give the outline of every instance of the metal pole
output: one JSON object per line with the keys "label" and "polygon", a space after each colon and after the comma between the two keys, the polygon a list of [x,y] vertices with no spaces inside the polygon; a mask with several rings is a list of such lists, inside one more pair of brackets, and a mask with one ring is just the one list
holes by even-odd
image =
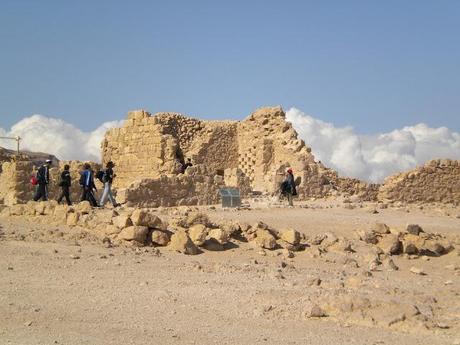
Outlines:
{"label": "metal pole", "polygon": [[20,142],[21,138],[18,136],[14,137],[0,137],[0,139],[2,139],[15,140],[17,143],[17,153],[19,156],[20,150]]}

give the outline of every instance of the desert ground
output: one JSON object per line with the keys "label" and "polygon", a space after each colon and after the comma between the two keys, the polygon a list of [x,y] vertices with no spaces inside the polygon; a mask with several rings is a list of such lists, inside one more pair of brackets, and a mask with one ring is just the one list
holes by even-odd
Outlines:
{"label": "desert ground", "polygon": [[[429,205],[423,207],[402,205],[381,209],[365,203],[350,207],[342,202],[321,200],[299,203],[293,208],[260,200],[250,200],[248,209],[223,209],[218,206],[153,209],[164,220],[176,214],[197,210],[206,213],[212,222],[227,220],[250,223],[263,222],[276,229],[290,227],[302,233],[307,244],[304,250],[291,252],[285,249],[269,250],[232,238],[223,251],[203,250],[199,255],[184,255],[167,247],[108,245],[83,228],[55,224],[39,217],[0,215],[0,344],[34,345],[49,344],[291,344],[460,344],[460,208]],[[380,256],[381,264],[372,266],[375,247],[357,239],[356,231],[370,227],[376,222],[386,223],[393,231],[404,231],[407,224],[419,224],[425,233],[436,233],[451,244],[450,249],[442,256],[406,255]]]}

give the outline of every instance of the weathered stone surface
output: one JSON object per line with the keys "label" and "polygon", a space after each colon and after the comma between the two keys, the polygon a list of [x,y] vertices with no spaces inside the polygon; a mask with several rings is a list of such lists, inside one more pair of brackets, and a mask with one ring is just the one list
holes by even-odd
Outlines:
{"label": "weathered stone surface", "polygon": [[121,240],[130,241],[135,241],[141,243],[145,243],[149,231],[148,227],[144,226],[132,226],[125,228],[118,234],[117,238]]}
{"label": "weathered stone surface", "polygon": [[296,230],[292,229],[288,228],[290,229],[282,229],[280,232],[280,239],[293,245],[298,245],[300,242],[300,233]]}
{"label": "weathered stone surface", "polygon": [[92,208],[89,202],[87,201],[82,201],[74,206],[76,212],[80,213],[81,214],[87,214],[91,213],[92,209]]}
{"label": "weathered stone surface", "polygon": [[419,235],[424,230],[417,224],[408,224],[406,228],[406,231],[410,234],[415,235]]}
{"label": "weathered stone surface", "polygon": [[73,212],[67,214],[67,221],[66,219],[67,225],[72,226],[76,226],[78,224],[79,218],[79,213]]}
{"label": "weathered stone surface", "polygon": [[227,243],[229,240],[229,236],[226,232],[221,229],[217,228],[218,229],[211,229],[208,231],[208,235],[207,239],[215,239],[218,243],[223,244]]}
{"label": "weathered stone surface", "polygon": [[390,229],[389,228],[386,224],[378,222],[377,222],[373,224],[370,229],[371,231],[377,234],[386,234],[390,233]]}
{"label": "weathered stone surface", "polygon": [[128,215],[124,214],[117,216],[112,219],[112,223],[119,228],[122,229],[133,225],[133,223]]}
{"label": "weathered stone surface", "polygon": [[167,246],[170,241],[170,237],[168,233],[164,231],[160,230],[153,230],[151,233],[151,242],[158,245],[163,246]]}
{"label": "weathered stone surface", "polygon": [[424,202],[435,202],[455,204],[460,200],[460,166],[457,161],[451,160],[442,160],[436,159],[425,163],[424,165],[407,172],[399,173],[385,179],[385,183],[380,188],[378,195],[379,200],[388,200],[405,202],[409,203]]}
{"label": "weathered stone surface", "polygon": [[262,248],[269,249],[275,249],[277,244],[276,242],[276,238],[267,230],[262,229],[258,229],[256,232],[256,236],[254,240],[255,244],[260,247]]}
{"label": "weathered stone surface", "polygon": [[191,255],[195,255],[199,253],[199,250],[189,237],[185,230],[179,230],[172,235],[171,240],[168,247],[172,250],[180,252],[186,254]]}
{"label": "weathered stone surface", "polygon": [[190,227],[188,231],[189,235],[190,238],[195,245],[200,246],[204,243],[208,234],[208,230],[205,225],[201,224],[195,224]]}
{"label": "weathered stone surface", "polygon": [[306,317],[311,318],[316,318],[323,317],[327,316],[326,312],[320,307],[318,305],[314,304],[312,306],[308,307],[306,313],[305,312]]}
{"label": "weathered stone surface", "polygon": [[382,249],[386,254],[397,255],[401,253],[402,251],[402,244],[397,235],[390,234],[383,236],[378,242],[378,247]]}
{"label": "weathered stone surface", "polygon": [[162,226],[162,222],[160,218],[151,211],[143,209],[138,209],[134,210],[130,217],[130,218],[132,222],[135,226],[143,226],[151,228],[159,228]]}

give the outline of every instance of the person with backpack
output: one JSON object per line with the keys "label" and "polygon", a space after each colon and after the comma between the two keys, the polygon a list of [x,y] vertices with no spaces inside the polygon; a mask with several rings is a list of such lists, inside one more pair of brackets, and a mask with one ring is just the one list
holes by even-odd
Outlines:
{"label": "person with backpack", "polygon": [[94,207],[98,207],[98,205],[93,191],[98,191],[94,183],[94,174],[89,163],[85,163],[83,172],[81,172],[80,181],[80,185],[82,188],[82,192],[81,201],[89,201],[90,205]]}
{"label": "person with backpack", "polygon": [[33,199],[35,201],[37,201],[41,199],[45,201],[49,200],[48,199],[48,195],[49,175],[49,169],[52,163],[52,161],[48,159],[45,162],[38,170],[36,176],[36,180],[38,185],[36,191],[35,195]]}
{"label": "person with backpack", "polygon": [[113,179],[117,176],[114,173],[113,169],[116,165],[110,160],[106,165],[105,171],[98,172],[98,177],[103,184],[104,188],[102,196],[100,200],[100,207],[104,207],[108,199],[109,199],[113,206],[113,207],[117,207],[121,205],[116,202],[112,192],[112,187]]}
{"label": "person with backpack", "polygon": [[297,195],[295,181],[293,173],[293,169],[289,168],[286,173],[286,177],[281,186],[281,190],[282,194],[286,195],[288,200],[289,206],[293,207],[293,197]]}
{"label": "person with backpack", "polygon": [[70,193],[71,179],[70,170],[69,172],[70,166],[67,164],[64,165],[64,169],[62,172],[60,176],[60,180],[59,185],[61,188],[61,193],[57,201],[60,204],[63,198],[65,197],[67,204],[70,205],[72,204],[70,198]]}

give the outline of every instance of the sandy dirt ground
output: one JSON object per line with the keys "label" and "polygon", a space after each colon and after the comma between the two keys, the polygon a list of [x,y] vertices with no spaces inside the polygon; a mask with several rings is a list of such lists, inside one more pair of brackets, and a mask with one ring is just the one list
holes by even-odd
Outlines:
{"label": "sandy dirt ground", "polygon": [[[83,236],[74,228],[43,223],[20,216],[0,217],[0,344],[34,345],[41,344],[93,345],[98,344],[382,344],[460,344],[460,259],[458,247],[442,257],[421,257],[393,256],[392,260],[399,270],[383,268],[370,272],[359,245],[354,252],[330,251],[320,253],[312,246],[290,258],[281,250],[261,250],[248,243],[232,240],[226,251],[208,251],[192,256],[180,254],[163,247],[106,247],[99,240]],[[203,208],[212,220],[230,219],[251,223],[262,221],[276,228],[292,227],[312,238],[316,235],[330,233],[352,239],[356,229],[365,228],[378,220],[401,230],[409,223],[419,224],[427,232],[439,232],[457,244],[460,233],[459,209],[417,208],[388,208],[371,215],[367,207],[350,210],[330,203],[310,202],[307,208],[268,207],[255,203],[250,210],[223,210],[218,208]],[[324,317],[308,317],[315,304],[326,311]],[[411,273],[413,267],[423,270],[424,275]],[[166,218],[171,211],[164,209],[157,211]]]}

